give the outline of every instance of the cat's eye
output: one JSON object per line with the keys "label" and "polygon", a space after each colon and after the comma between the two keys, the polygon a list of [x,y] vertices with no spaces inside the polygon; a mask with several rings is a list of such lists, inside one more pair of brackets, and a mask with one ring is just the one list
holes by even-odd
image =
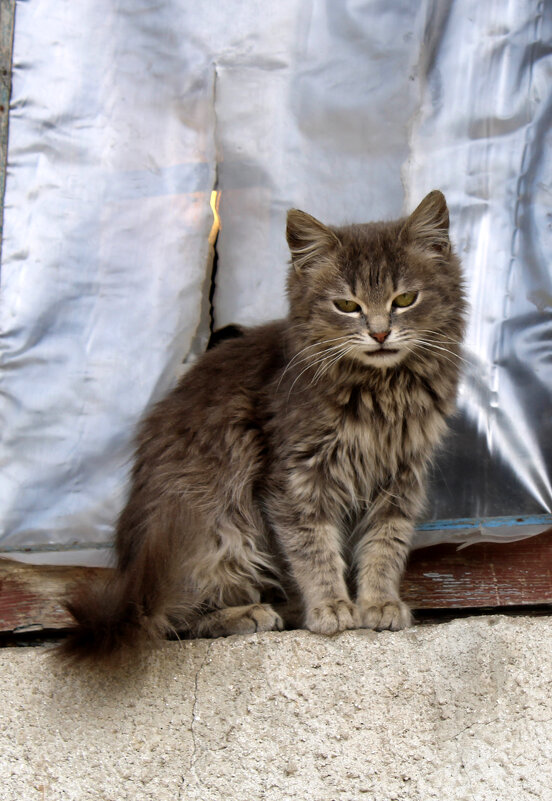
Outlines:
{"label": "cat's eye", "polygon": [[352,313],[361,311],[361,306],[357,303],[351,300],[343,299],[334,300],[334,304],[338,310],[347,313]]}
{"label": "cat's eye", "polygon": [[393,306],[401,308],[405,308],[411,306],[416,300],[418,296],[418,292],[406,292],[398,295],[393,299],[392,304]]}

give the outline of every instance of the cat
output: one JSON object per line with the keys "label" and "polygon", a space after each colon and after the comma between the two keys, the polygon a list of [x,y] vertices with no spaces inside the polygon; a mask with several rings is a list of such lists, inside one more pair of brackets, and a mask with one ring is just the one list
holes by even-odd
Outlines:
{"label": "cat", "polygon": [[291,257],[288,279],[289,314],[285,319],[234,332],[231,340],[219,342],[193,365],[167,397],[152,409],[141,424],[128,501],[120,516],[116,533],[116,568],[108,580],[76,588],[65,604],[76,622],[61,650],[66,659],[117,659],[172,632],[212,637],[299,625],[326,636],[357,627],[398,630],[411,625],[411,611],[400,598],[399,586],[417,519],[423,507],[425,478],[431,455],[447,429],[445,419],[454,409],[466,307],[461,267],[449,240],[449,213],[443,194],[431,191],[410,216],[396,221],[330,227],[298,209],[287,212],[287,236]]}

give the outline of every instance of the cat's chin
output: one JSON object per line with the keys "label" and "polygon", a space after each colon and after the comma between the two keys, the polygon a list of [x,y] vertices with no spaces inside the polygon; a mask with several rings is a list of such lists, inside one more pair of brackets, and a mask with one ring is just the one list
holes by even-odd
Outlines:
{"label": "cat's chin", "polygon": [[357,357],[363,364],[383,368],[392,367],[398,364],[404,357],[406,351],[402,350],[389,348],[383,348],[374,350],[364,350],[358,353]]}

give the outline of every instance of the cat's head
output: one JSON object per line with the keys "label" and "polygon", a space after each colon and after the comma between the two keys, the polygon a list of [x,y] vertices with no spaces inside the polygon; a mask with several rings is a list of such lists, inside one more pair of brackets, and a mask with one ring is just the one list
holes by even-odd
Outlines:
{"label": "cat's head", "polygon": [[452,250],[449,238],[449,217],[445,198],[440,191],[432,191],[409,217],[392,222],[360,224],[341,227],[328,227],[306,213],[295,209],[288,212],[287,239],[292,254],[288,283],[291,319],[312,342],[320,342],[329,358],[352,360],[374,367],[389,368],[409,359],[428,359],[459,343],[462,335],[465,306],[460,265]]}

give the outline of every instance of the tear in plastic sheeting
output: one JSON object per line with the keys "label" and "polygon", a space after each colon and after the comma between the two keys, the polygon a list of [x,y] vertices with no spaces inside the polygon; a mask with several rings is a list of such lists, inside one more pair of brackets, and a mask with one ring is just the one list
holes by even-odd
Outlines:
{"label": "tear in plastic sheeting", "polygon": [[[453,237],[467,273],[471,312],[458,417],[434,470],[427,517],[416,542],[506,540],[536,533],[551,525],[552,377],[551,175],[552,159],[552,9],[537,1],[375,2],[286,0],[271,4],[128,0],[115,4],[105,0],[44,0],[17,4],[1,280],[2,390],[0,397],[0,550],[39,562],[103,563],[109,550],[114,520],[123,502],[135,424],[145,408],[174,382],[181,361],[195,356],[206,343],[211,315],[216,325],[260,322],[285,313],[285,211],[295,205],[333,224],[391,218],[411,210],[429,189],[440,188],[448,198]],[[219,191],[216,287],[210,285],[211,191]]]}

